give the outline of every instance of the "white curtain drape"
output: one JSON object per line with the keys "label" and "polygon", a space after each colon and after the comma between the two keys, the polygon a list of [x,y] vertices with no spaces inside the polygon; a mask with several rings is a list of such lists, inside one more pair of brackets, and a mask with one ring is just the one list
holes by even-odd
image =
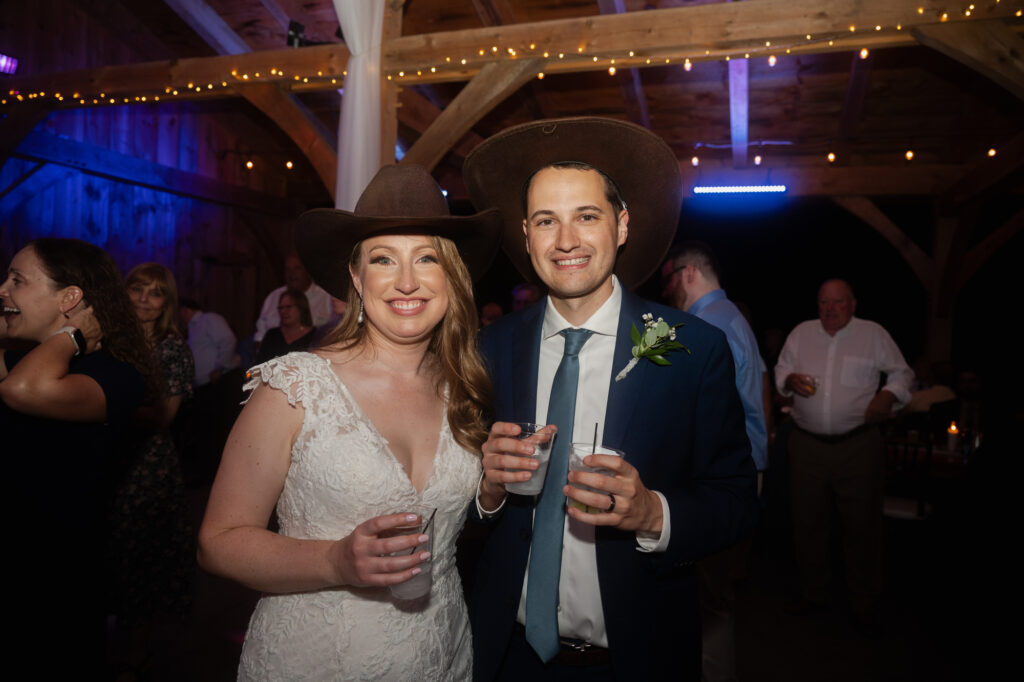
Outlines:
{"label": "white curtain drape", "polygon": [[338,133],[338,162],[335,201],[336,209],[353,210],[360,195],[380,167],[380,72],[382,29],[385,0],[333,0],[344,37],[351,54],[347,67]]}

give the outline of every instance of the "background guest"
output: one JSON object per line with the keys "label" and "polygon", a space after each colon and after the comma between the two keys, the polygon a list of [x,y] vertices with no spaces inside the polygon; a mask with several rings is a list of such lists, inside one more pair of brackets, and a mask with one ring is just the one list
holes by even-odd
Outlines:
{"label": "background guest", "polygon": [[277,309],[280,319],[280,326],[268,330],[259,348],[255,363],[260,364],[268,360],[295,351],[305,350],[309,348],[315,335],[309,304],[305,294],[293,289],[288,289],[280,296]]}
{"label": "background guest", "polygon": [[[777,387],[783,395],[795,395],[792,411],[795,426],[789,438],[790,474],[795,549],[801,584],[801,598],[791,605],[791,611],[804,612],[825,607],[829,585],[829,533],[834,506],[840,517],[853,624],[869,635],[877,634],[877,604],[882,588],[882,515],[885,452],[883,437],[876,425],[892,416],[893,408],[908,402],[913,374],[891,336],[879,324],[854,317],[857,302],[847,281],[830,279],[821,286],[818,295],[819,318],[801,323],[788,335],[776,368]],[[882,389],[878,389],[882,373],[887,377]]]}
{"label": "background guest", "polygon": [[127,648],[119,660],[120,680],[137,679],[147,673],[148,645],[155,615],[163,612],[184,618],[191,602],[195,550],[181,467],[170,427],[184,401],[191,399],[194,370],[193,355],[178,329],[177,289],[173,274],[159,263],[147,263],[134,267],[125,279],[128,293],[149,344],[160,363],[164,379],[162,394],[135,412],[137,434],[116,493],[111,528],[118,627],[128,629]]}
{"label": "background guest", "polygon": [[4,504],[13,514],[6,530],[9,549],[6,609],[16,626],[8,636],[8,647],[54,679],[100,679],[105,676],[105,624],[103,560],[111,460],[147,388],[149,395],[156,395],[159,372],[112,259],[98,247],[78,240],[46,238],[31,242],[15,255],[0,290],[2,313],[1,335],[37,343],[30,351],[0,350],[0,431],[3,435],[8,486]]}
{"label": "background guest", "polygon": [[280,297],[286,290],[291,289],[304,293],[307,299],[312,318],[312,325],[318,327],[327,323],[332,313],[331,295],[315,283],[297,255],[291,254],[284,261],[285,284],[270,292],[262,305],[253,339],[257,345],[261,344],[268,330],[281,325],[278,309]]}

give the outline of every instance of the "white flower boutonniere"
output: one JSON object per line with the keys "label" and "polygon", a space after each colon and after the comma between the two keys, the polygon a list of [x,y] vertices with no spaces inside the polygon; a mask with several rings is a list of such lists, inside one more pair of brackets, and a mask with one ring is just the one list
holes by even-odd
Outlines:
{"label": "white flower boutonniere", "polygon": [[642,334],[635,325],[632,326],[631,337],[634,344],[632,351],[633,357],[625,367],[616,375],[615,380],[621,382],[642,358],[646,358],[658,365],[667,366],[672,364],[663,356],[669,352],[681,349],[690,354],[689,349],[676,341],[675,329],[685,323],[680,323],[670,326],[660,317],[655,321],[651,312],[642,316],[644,323],[644,330]]}

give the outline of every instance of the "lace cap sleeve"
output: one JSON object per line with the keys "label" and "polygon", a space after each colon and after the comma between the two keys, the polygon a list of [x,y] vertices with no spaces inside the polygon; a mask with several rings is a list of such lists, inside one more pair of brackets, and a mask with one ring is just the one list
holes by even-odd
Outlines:
{"label": "lace cap sleeve", "polygon": [[329,360],[310,353],[296,352],[275,358],[251,368],[246,374],[247,380],[243,387],[248,393],[242,403],[248,402],[256,388],[261,384],[265,384],[284,393],[290,405],[294,406],[298,403],[305,401],[311,380],[322,377],[324,371],[331,372]]}

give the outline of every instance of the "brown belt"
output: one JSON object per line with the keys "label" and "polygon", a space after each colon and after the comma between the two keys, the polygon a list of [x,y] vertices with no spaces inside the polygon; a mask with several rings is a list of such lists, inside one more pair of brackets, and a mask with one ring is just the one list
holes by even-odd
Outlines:
{"label": "brown belt", "polygon": [[[594,645],[584,641],[565,638],[560,638],[560,651],[552,661],[561,665],[577,667],[586,667],[610,664],[610,654],[608,649]],[[516,633],[525,639],[525,627],[518,622],[514,624]]]}

